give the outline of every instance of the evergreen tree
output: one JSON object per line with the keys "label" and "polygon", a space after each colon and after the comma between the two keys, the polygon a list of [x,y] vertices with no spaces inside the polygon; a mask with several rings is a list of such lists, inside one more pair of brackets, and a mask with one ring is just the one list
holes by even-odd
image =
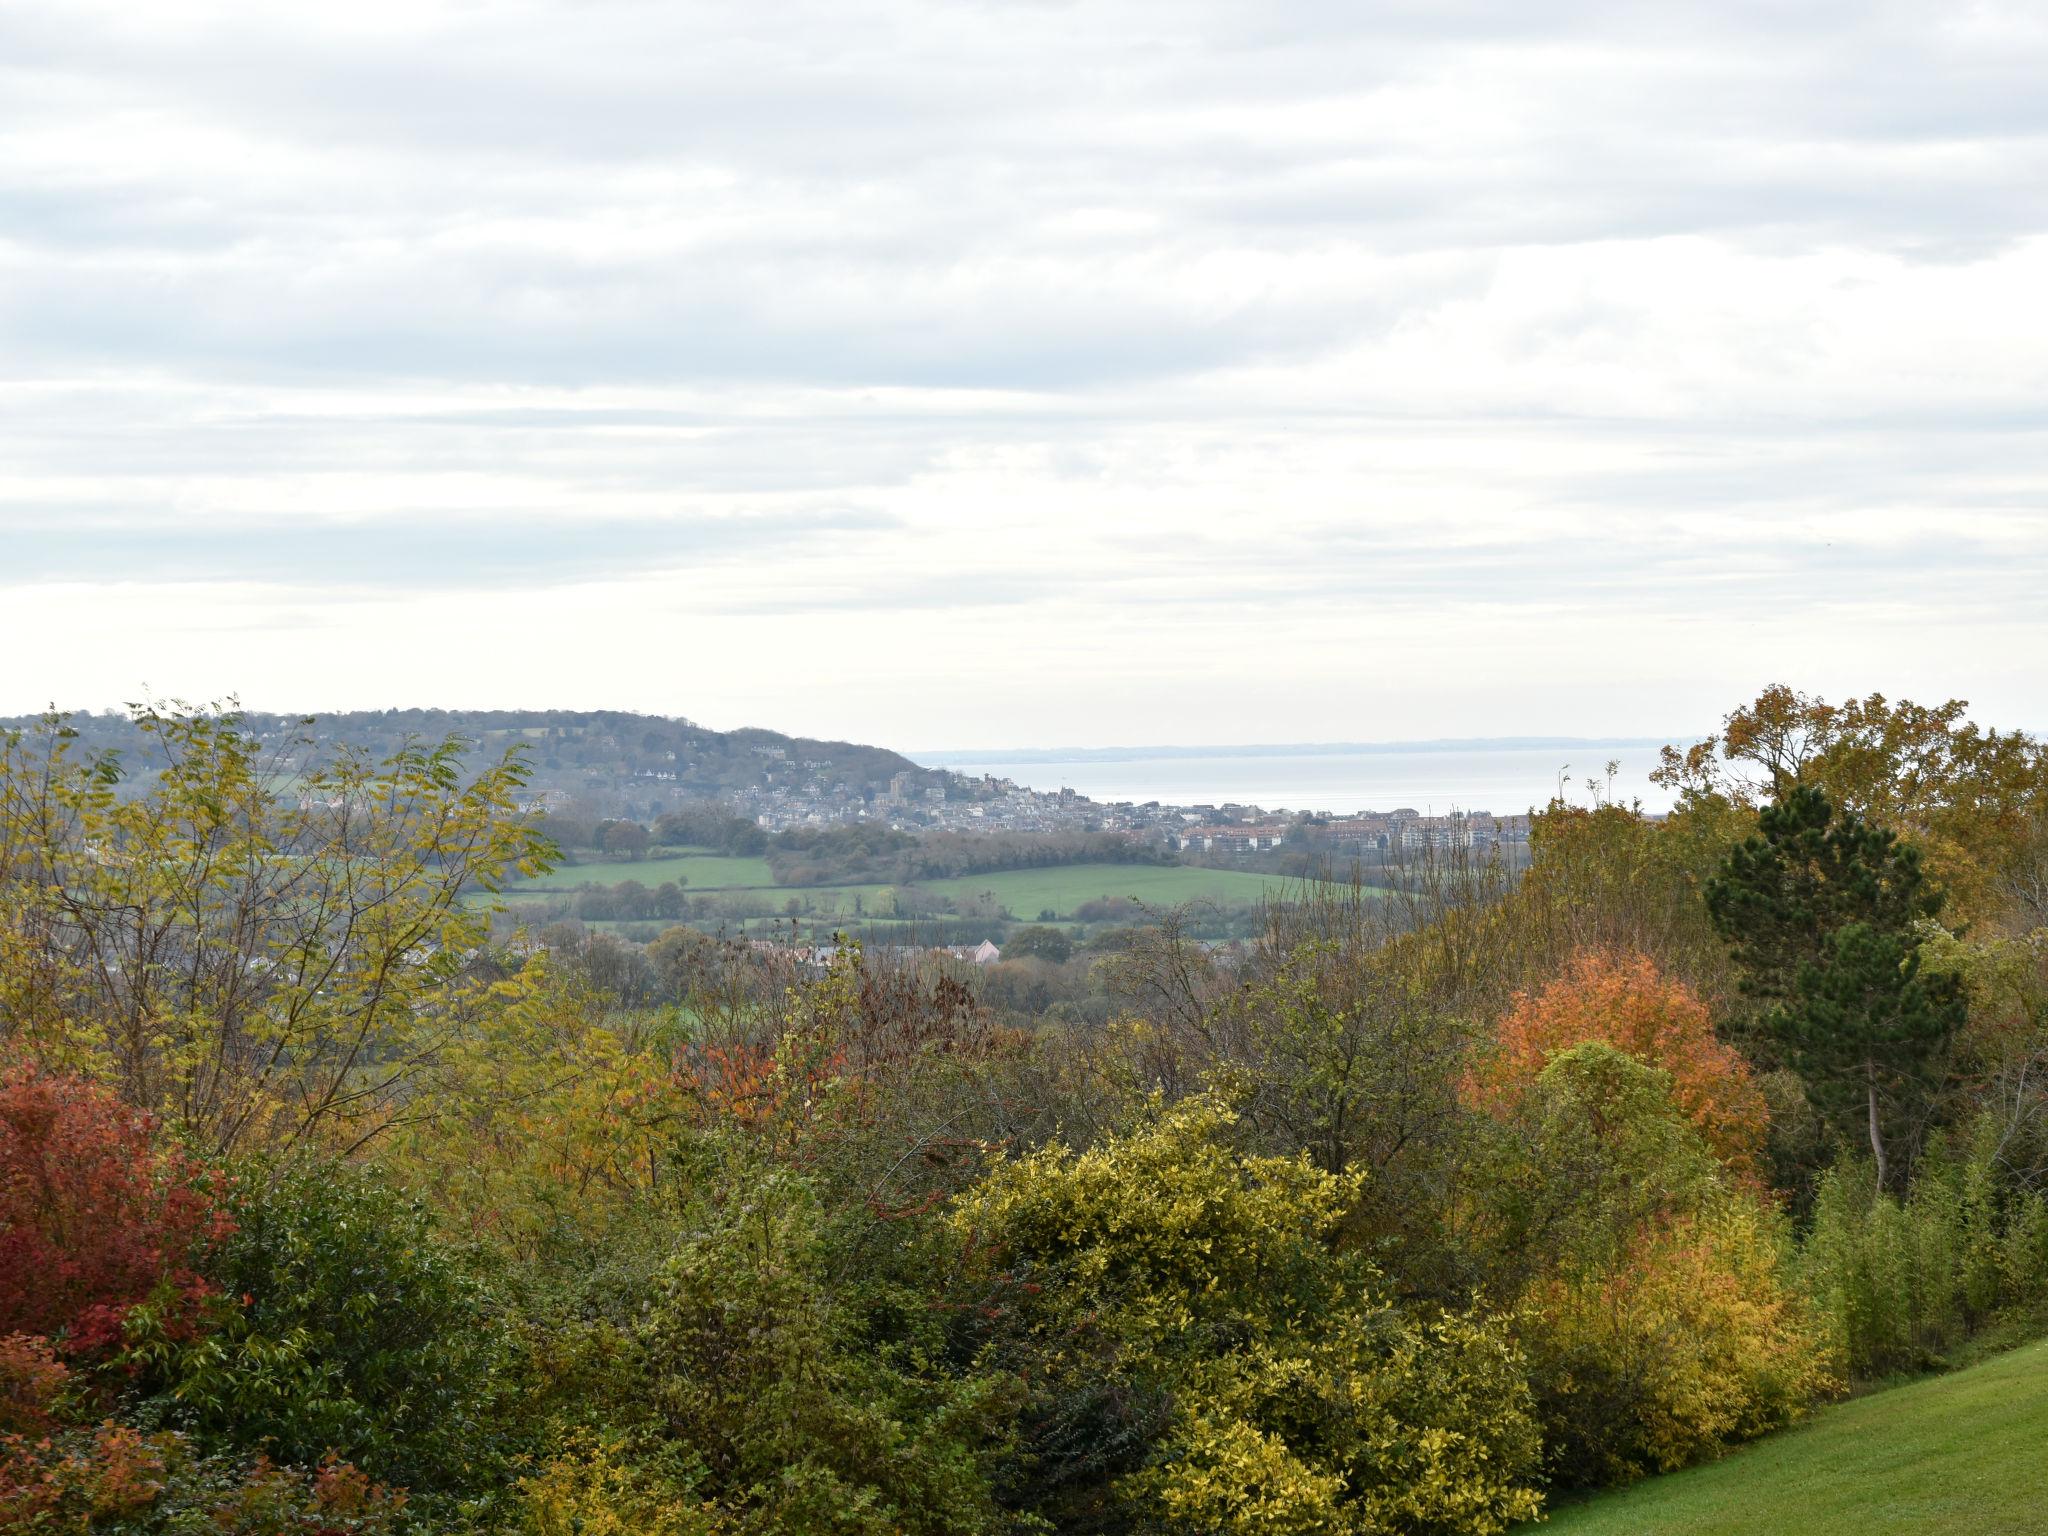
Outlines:
{"label": "evergreen tree", "polygon": [[1888,1178],[1883,1109],[1904,1109],[1924,1093],[1931,1064],[1963,1019],[1965,1004],[1955,978],[1923,972],[1914,924],[1939,914],[1945,895],[1926,878],[1918,849],[1851,812],[1838,814],[1819,788],[1796,787],[1760,813],[1759,832],[1731,852],[1705,889],[1709,914],[1744,974],[1745,991],[1771,1004],[1763,1025],[1823,1111],[1838,1119],[1864,1120],[1881,1188]]}

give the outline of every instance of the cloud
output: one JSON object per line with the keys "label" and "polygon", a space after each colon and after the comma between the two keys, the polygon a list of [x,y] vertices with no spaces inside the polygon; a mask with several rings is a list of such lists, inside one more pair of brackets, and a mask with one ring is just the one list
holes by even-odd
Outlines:
{"label": "cloud", "polygon": [[362,520],[272,518],[262,521],[191,520],[173,516],[138,522],[105,507],[48,521],[0,505],[0,527],[6,530],[10,578],[31,582],[224,581],[287,587],[449,589],[508,586],[532,590],[608,577],[703,569],[742,560],[772,560],[793,546],[889,530],[895,521],[883,514],[828,509],[744,518],[582,518],[560,515],[384,511]]}
{"label": "cloud", "polygon": [[[1408,712],[1366,734],[1461,735],[1505,693],[1530,731],[1660,729],[1780,673],[1771,646],[1859,689],[1917,676],[2048,723],[2048,695],[2011,656],[2036,644],[2048,547],[2048,308],[2048,22],[2036,4],[1742,0],[1636,7],[1609,0],[1038,4],[386,3],[315,10],[207,0],[75,4],[0,9],[0,644],[40,662],[18,689],[103,703],[132,691],[136,654],[160,655],[186,693],[302,686],[383,703],[402,681],[444,701],[551,679],[622,703],[919,740],[1130,737],[1140,716],[1175,738],[1228,690],[1250,688],[1215,733],[1328,737],[1327,711]],[[537,657],[534,612],[574,616],[576,655]],[[37,638],[66,614],[93,614],[93,636],[53,655]],[[272,624],[276,656],[231,638]]]}

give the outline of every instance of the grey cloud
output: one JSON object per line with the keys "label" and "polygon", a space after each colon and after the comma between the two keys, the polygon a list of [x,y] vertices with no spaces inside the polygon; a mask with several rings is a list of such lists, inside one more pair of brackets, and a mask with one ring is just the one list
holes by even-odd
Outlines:
{"label": "grey cloud", "polygon": [[5,581],[170,581],[259,582],[295,587],[373,587],[447,589],[508,586],[541,587],[772,556],[806,542],[879,533],[895,527],[895,519],[871,512],[834,511],[727,519],[632,519],[435,512],[352,521],[312,518],[191,522],[169,515],[146,521],[108,509],[72,510],[61,520],[0,504],[0,538],[5,540]]}
{"label": "grey cloud", "polygon": [[[1936,5],[1628,6],[1556,3],[1374,6],[811,7],[775,20],[727,6],[599,6],[473,13],[415,40],[302,33],[278,10],[194,29],[10,15],[0,124],[123,111],[177,114],[305,159],[307,176],[239,179],[201,163],[143,177],[111,163],[83,180],[0,163],[0,234],[30,257],[10,273],[0,338],[15,367],[158,365],[243,377],[736,381],[1098,389],[1310,354],[1370,333],[1416,295],[1263,290],[1217,312],[1192,313],[1145,281],[1244,245],[1271,254],[1446,252],[1707,232],[1775,247],[1819,240],[1967,260],[2048,224],[2048,61],[2043,46],[1974,41]],[[1423,123],[1392,143],[1284,130],[1291,108],[1429,87],[1455,91],[1472,69],[1508,81],[1502,142],[1432,142]],[[690,249],[594,255],[532,236],[523,219],[697,223]],[[1091,236],[1049,234],[1048,223],[1090,208],[1141,216],[1145,227]],[[1961,166],[1937,153],[1974,145],[1999,152]],[[504,224],[480,244],[446,237]]]}

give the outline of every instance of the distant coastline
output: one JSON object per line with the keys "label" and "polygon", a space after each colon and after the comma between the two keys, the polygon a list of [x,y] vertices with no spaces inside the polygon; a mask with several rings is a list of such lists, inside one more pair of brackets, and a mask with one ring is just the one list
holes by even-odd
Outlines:
{"label": "distant coastline", "polygon": [[1535,736],[1425,739],[1404,741],[1198,745],[955,749],[912,750],[903,754],[923,766],[939,768],[986,762],[1023,763],[1115,762],[1183,758],[1270,758],[1274,757],[1547,750],[1574,750],[1590,747],[1659,748],[1672,742],[1698,739],[1683,733],[1676,735],[1632,737],[1589,737]]}
{"label": "distant coastline", "polygon": [[1335,814],[1390,811],[1400,808],[1520,813],[1558,797],[1605,795],[1655,811],[1670,808],[1671,792],[1648,778],[1657,765],[1662,738],[1500,737],[1467,740],[1259,745],[1018,749],[1008,753],[933,750],[909,755],[936,770],[1015,783],[1042,792],[1067,788],[1104,805],[1226,806]]}

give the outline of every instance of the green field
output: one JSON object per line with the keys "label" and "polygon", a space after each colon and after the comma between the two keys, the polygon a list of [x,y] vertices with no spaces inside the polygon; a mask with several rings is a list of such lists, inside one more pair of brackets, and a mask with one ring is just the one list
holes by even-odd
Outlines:
{"label": "green field", "polygon": [[1237,871],[1171,866],[1088,864],[1001,872],[919,883],[919,890],[967,899],[987,890],[1017,917],[1028,921],[1047,908],[1066,919],[1083,903],[1105,897],[1132,897],[1151,906],[1169,906],[1198,900],[1224,905],[1250,905],[1269,892],[1277,896],[1300,884],[1277,877]]}
{"label": "green field", "polygon": [[1807,1425],[1769,1438],[1710,1465],[1672,1474],[1556,1512],[1542,1529],[1556,1536],[1884,1536],[2037,1536],[2048,1531],[2048,1342],[2044,1340],[1959,1372],[1887,1390],[1824,1411]]}
{"label": "green field", "polygon": [[607,886],[634,880],[649,888],[682,878],[690,890],[769,887],[775,882],[765,860],[757,857],[730,857],[714,854],[682,854],[648,858],[637,862],[599,862],[561,866],[547,875],[508,890],[571,891],[586,883]]}
{"label": "green field", "polygon": [[[1249,906],[1266,895],[1280,896],[1299,889],[1299,882],[1248,872],[1174,866],[1083,864],[998,872],[923,882],[910,889],[965,901],[987,891],[1016,917],[1029,922],[1048,908],[1066,920],[1086,901],[1127,896],[1154,907],[1206,901],[1221,906]],[[560,896],[586,883],[609,886],[631,879],[650,888],[683,877],[686,893],[745,892],[808,902],[817,912],[851,914],[853,895],[862,895],[865,904],[886,887],[878,884],[826,887],[777,887],[765,859],[688,853],[644,860],[567,865],[535,880],[509,886],[504,897],[515,908],[522,897]]]}

